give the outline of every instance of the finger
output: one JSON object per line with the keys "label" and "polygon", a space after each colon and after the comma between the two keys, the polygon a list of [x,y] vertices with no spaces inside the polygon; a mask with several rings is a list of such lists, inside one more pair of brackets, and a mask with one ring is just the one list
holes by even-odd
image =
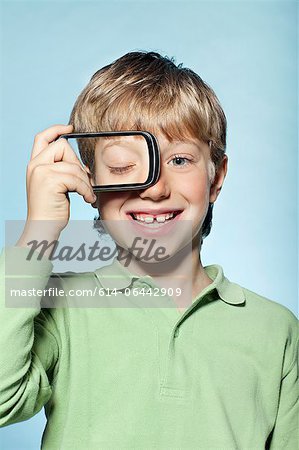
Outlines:
{"label": "finger", "polygon": [[96,199],[96,197],[93,192],[90,188],[90,185],[84,180],[80,177],[68,173],[64,173],[63,176],[63,181],[61,181],[62,192],[76,192],[82,196],[87,203],[94,203]]}
{"label": "finger", "polygon": [[54,164],[49,165],[49,168],[55,172],[64,173],[69,173],[80,178],[89,185],[91,192],[93,192],[92,186],[90,182],[89,178],[86,172],[80,164],[62,161]]}
{"label": "finger", "polygon": [[82,167],[75,163],[62,162],[58,162],[54,164],[40,164],[35,167],[31,167],[31,176],[28,181],[31,182],[31,178],[37,174],[39,178],[39,182],[42,182],[42,180],[46,180],[50,177],[54,175],[59,177],[58,181],[60,181],[61,177],[68,173],[72,175],[80,178],[90,186],[91,192],[94,192],[91,185],[87,174]]}
{"label": "finger", "polygon": [[72,131],[73,127],[72,125],[65,125],[59,124],[48,128],[37,134],[34,139],[34,142],[31,155],[31,160],[35,157],[41,152],[52,142],[59,136],[62,134],[70,133]]}
{"label": "finger", "polygon": [[[88,177],[85,171],[76,164],[72,163],[63,162],[59,162],[54,164],[44,164],[36,166],[33,172],[38,178],[38,183],[42,183],[46,180],[51,183],[52,186],[61,186],[60,191],[57,187],[54,189],[61,193],[65,193],[68,191],[75,191],[76,182],[80,182],[80,186],[84,186],[84,194],[88,196],[88,202],[95,202],[96,198],[91,185]],[[71,182],[66,183],[67,180],[71,180]],[[32,181],[33,177],[29,180]]]}
{"label": "finger", "polygon": [[38,165],[45,164],[53,164],[62,161],[68,162],[75,163],[81,167],[85,171],[79,159],[73,149],[70,145],[66,139],[61,138],[54,142],[49,145],[35,157],[30,161],[29,165],[32,169]]}

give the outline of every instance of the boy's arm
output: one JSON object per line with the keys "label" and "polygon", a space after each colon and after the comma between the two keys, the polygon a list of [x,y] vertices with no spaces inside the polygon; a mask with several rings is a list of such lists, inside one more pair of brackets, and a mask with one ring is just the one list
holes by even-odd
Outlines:
{"label": "boy's arm", "polygon": [[[58,347],[54,331],[54,327],[50,320],[50,316],[40,309],[41,296],[30,297],[30,307],[26,307],[26,297],[21,298],[23,307],[6,307],[5,302],[5,296],[8,303],[10,298],[4,293],[8,285],[27,288],[44,289],[49,279],[53,265],[47,258],[39,262],[36,258],[26,261],[29,248],[15,247],[5,248],[0,257],[0,284],[1,288],[0,295],[0,426],[3,426],[28,419],[38,412],[47,402],[51,395],[51,387],[48,375],[58,359]],[[21,271],[24,281],[20,281],[19,275],[15,284],[8,276],[5,281],[5,267],[15,267],[15,274]]]}
{"label": "boy's arm", "polygon": [[[16,246],[6,250],[5,262],[3,253],[0,257],[0,426],[27,419],[39,411],[51,396],[50,380],[58,355],[58,347],[55,335],[55,324],[48,309],[41,312],[40,303],[42,295],[27,296],[31,307],[23,307],[26,297],[20,297],[22,307],[5,308],[5,300],[14,301],[5,292],[8,284],[27,289],[45,289],[53,267],[49,259],[26,261],[26,252],[31,250],[26,246],[32,241],[50,243],[56,240],[69,221],[70,209],[69,192],[77,192],[88,203],[94,204],[97,200],[92,188],[90,174],[83,166],[66,139],[56,139],[61,135],[72,131],[72,126],[55,125],[35,135],[30,161],[27,167],[26,179],[27,195],[27,216],[24,230]],[[8,273],[17,277],[5,279],[5,266],[10,266]]]}
{"label": "boy's arm", "polygon": [[280,388],[279,404],[278,409],[277,416],[269,448],[271,450],[299,450],[299,389],[298,366],[298,355],[299,351],[298,332],[298,321],[293,320],[289,336],[289,341],[286,346],[284,362],[284,366]]}

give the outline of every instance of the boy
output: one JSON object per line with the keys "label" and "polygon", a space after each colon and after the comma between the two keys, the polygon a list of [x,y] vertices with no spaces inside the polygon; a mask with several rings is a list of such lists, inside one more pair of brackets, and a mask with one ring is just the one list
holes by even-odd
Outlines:
{"label": "boy", "polygon": [[[37,135],[27,173],[28,215],[24,232],[15,246],[6,250],[5,265],[21,263],[24,267],[23,275],[37,288],[44,288],[51,279],[52,264],[47,258],[26,260],[31,239],[56,240],[69,221],[69,191],[76,191],[89,203],[98,208],[102,219],[109,221],[147,220],[143,227],[153,228],[158,216],[176,213],[191,224],[192,303],[185,308],[68,308],[40,309],[41,298],[37,296],[34,309],[2,308],[0,332],[1,375],[0,422],[2,426],[28,419],[45,406],[48,421],[43,437],[43,449],[243,449],[297,449],[298,445],[298,321],[288,309],[229,281],[218,264],[203,268],[200,257],[201,240],[210,233],[213,206],[224,182],[227,169],[225,116],[213,91],[193,72],[156,53],[132,52],[98,71],[79,97],[73,109],[69,126],[54,126]],[[95,196],[92,189],[92,151],[81,152],[84,168],[64,139],[53,141],[61,134],[72,132],[132,130],[148,130],[157,136],[161,153],[161,170],[159,180],[147,189],[127,192],[102,192]],[[138,260],[133,258],[129,271],[116,259],[111,266],[97,270],[84,277],[60,274],[59,282],[65,292],[81,287],[101,286],[105,290],[116,288],[155,287],[152,279]],[[182,242],[178,238],[173,247],[173,256],[181,251]]]}

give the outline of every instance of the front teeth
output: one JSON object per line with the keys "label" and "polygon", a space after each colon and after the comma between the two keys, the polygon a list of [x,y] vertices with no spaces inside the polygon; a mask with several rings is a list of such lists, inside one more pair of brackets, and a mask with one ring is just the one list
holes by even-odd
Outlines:
{"label": "front teeth", "polygon": [[154,217],[150,216],[146,217],[142,220],[145,221],[147,223],[153,223],[154,219]]}
{"label": "front teeth", "polygon": [[135,217],[137,221],[139,221],[147,223],[153,223],[155,219],[159,223],[163,223],[167,220],[173,217],[174,213],[168,213],[164,215],[161,215],[155,217],[150,215],[143,216],[139,214],[134,214],[134,218]]}

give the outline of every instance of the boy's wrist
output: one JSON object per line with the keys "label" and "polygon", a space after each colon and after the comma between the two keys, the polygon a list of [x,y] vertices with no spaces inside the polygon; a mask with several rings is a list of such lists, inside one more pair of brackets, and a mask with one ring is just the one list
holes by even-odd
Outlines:
{"label": "boy's wrist", "polygon": [[26,223],[24,230],[18,241],[16,242],[15,247],[18,247],[31,249],[35,249],[36,254],[42,253],[46,258],[50,255],[53,250],[53,245],[50,244],[56,242],[59,238],[61,232],[58,228],[56,223],[53,223],[49,221],[31,221]]}
{"label": "boy's wrist", "polygon": [[5,268],[5,274],[11,276],[27,276],[34,275],[38,272],[45,274],[51,273],[53,268],[53,264],[47,255],[44,256],[38,252],[34,251],[28,246],[19,246],[16,245],[3,248],[0,254],[0,260],[4,262]]}
{"label": "boy's wrist", "polygon": [[0,300],[0,303],[9,308],[40,308],[40,303],[42,291],[46,286],[53,270],[53,264],[47,256],[43,256],[35,252],[31,252],[30,247],[13,246],[9,246],[4,248],[0,256],[1,277],[5,293]]}

